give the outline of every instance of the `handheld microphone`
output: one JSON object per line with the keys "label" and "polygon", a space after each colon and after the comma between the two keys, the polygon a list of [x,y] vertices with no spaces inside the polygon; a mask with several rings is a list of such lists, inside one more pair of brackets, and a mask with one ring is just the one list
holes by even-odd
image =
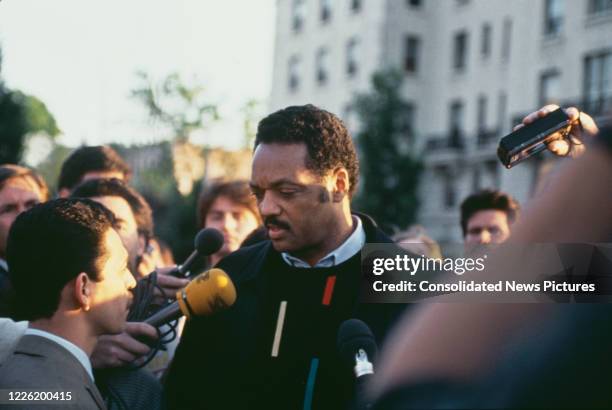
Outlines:
{"label": "handheld microphone", "polygon": [[207,271],[199,275],[184,288],[176,293],[176,301],[160,310],[148,318],[144,322],[153,326],[158,327],[179,318],[184,315],[189,319],[194,316],[210,315],[232,306],[236,299],[236,291],[233,283],[229,277],[223,270],[215,268]]}
{"label": "handheld microphone", "polygon": [[199,231],[194,240],[194,250],[185,261],[183,264],[178,266],[169,273],[171,275],[182,278],[188,277],[192,275],[191,270],[199,259],[202,257],[211,255],[219,251],[222,247],[224,243],[223,234],[214,228],[206,228]]}
{"label": "handheld microphone", "polygon": [[345,363],[349,366],[353,368],[355,376],[355,397],[352,408],[357,409],[367,409],[372,406],[367,396],[366,387],[374,373],[374,368],[372,363],[376,360],[378,349],[373,333],[366,323],[358,319],[350,319],[345,321],[340,325],[337,336],[337,345],[340,355]]}

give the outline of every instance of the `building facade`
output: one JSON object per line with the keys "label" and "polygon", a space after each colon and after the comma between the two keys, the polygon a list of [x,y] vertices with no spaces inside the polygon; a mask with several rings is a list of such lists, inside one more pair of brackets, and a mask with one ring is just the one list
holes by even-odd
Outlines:
{"label": "building facade", "polygon": [[464,197],[481,188],[498,188],[510,193],[523,203],[533,194],[547,156],[531,159],[508,171],[499,162],[496,155],[497,143],[523,115],[547,103],[573,104],[599,118],[612,107],[612,0],[278,0],[273,81],[270,102],[271,111],[293,104],[313,103],[340,115],[355,133],[359,122],[350,108],[354,94],[368,90],[371,75],[378,70],[391,67],[402,70],[405,76],[402,94],[412,107],[409,120],[424,166],[420,190],[421,208],[419,219],[433,237],[443,242],[461,241],[458,207]]}

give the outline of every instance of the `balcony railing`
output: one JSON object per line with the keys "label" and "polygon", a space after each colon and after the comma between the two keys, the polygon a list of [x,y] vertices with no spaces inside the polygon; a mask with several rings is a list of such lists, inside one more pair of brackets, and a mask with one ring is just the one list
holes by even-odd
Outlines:
{"label": "balcony railing", "polygon": [[480,130],[477,134],[476,143],[478,148],[491,145],[497,143],[501,137],[500,133],[498,129],[491,130]]}
{"label": "balcony railing", "polygon": [[436,151],[445,149],[456,150],[463,150],[465,146],[464,138],[462,134],[455,132],[457,133],[452,133],[446,136],[438,137],[432,137],[427,140],[425,147],[425,151],[428,152]]}

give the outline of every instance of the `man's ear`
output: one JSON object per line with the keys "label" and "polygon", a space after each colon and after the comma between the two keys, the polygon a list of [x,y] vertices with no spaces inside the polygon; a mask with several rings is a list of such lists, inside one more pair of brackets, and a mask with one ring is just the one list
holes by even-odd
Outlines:
{"label": "man's ear", "polygon": [[332,196],[333,202],[341,202],[345,196],[348,196],[350,189],[350,182],[348,172],[344,167],[339,167],[334,170],[332,180],[334,181],[334,185],[332,191]]}
{"label": "man's ear", "polygon": [[144,234],[138,233],[138,247],[137,254],[140,258],[146,252],[148,244],[148,242]]}
{"label": "man's ear", "polygon": [[88,276],[85,272],[81,272],[75,279],[74,294],[75,300],[78,306],[87,312],[90,309],[92,288],[93,284],[92,280]]}

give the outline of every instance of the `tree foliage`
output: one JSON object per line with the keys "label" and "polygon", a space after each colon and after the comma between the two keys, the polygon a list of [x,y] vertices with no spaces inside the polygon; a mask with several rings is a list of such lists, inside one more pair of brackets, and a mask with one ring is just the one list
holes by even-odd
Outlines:
{"label": "tree foliage", "polygon": [[403,78],[402,74],[394,70],[385,70],[374,74],[372,78],[372,92],[356,95],[353,106],[358,116],[360,125],[357,135],[357,144],[361,154],[360,161],[362,183],[355,202],[359,209],[373,216],[384,229],[403,228],[414,222],[418,208],[417,190],[421,166],[414,152],[414,145],[412,129],[413,124],[407,124],[409,106],[400,94]]}
{"label": "tree foliage", "polygon": [[141,84],[131,92],[131,96],[142,102],[146,108],[151,119],[156,120],[172,130],[174,139],[179,142],[186,142],[194,131],[205,129],[220,118],[217,106],[206,101],[205,88],[197,84],[187,84],[178,73],[171,74],[158,84],[154,83],[149,74],[141,71],[136,74]]}
{"label": "tree foliage", "polygon": [[[8,89],[0,77],[0,163],[17,163],[21,161],[27,134],[44,133],[52,137],[57,136],[60,132],[55,119],[44,103],[37,98],[23,93],[21,91]],[[0,69],[2,61],[2,56],[0,50]]]}
{"label": "tree foliage", "polygon": [[252,149],[254,144],[257,129],[257,125],[262,116],[261,113],[261,103],[257,100],[253,99],[249,99],[242,107],[241,111],[244,116],[243,122],[244,138],[244,147],[247,148]]}
{"label": "tree foliage", "polygon": [[25,136],[27,132],[27,123],[25,113],[25,108],[13,92],[0,85],[0,163],[19,163],[23,152]]}

